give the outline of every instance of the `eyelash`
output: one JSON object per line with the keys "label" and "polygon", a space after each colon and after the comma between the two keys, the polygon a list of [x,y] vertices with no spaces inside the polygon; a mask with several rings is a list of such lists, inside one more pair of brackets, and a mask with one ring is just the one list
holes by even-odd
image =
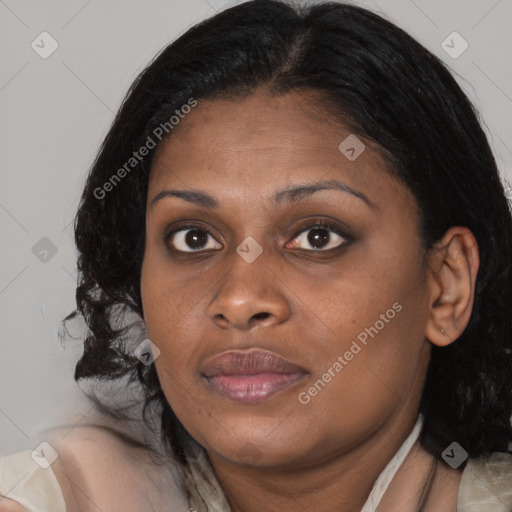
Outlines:
{"label": "eyelash", "polygon": [[[329,253],[333,251],[338,250],[352,241],[353,239],[339,228],[340,227],[325,219],[320,219],[304,227],[293,237],[291,241],[295,240],[301,235],[315,228],[323,228],[334,233],[344,239],[338,245],[330,249],[292,249],[295,250],[319,253]],[[195,229],[206,233],[218,243],[208,230],[200,225],[187,224],[175,227],[164,235],[164,243],[172,252],[182,254],[201,254],[208,250],[202,249],[186,251],[183,251],[170,247],[170,242],[174,235],[180,232]]]}

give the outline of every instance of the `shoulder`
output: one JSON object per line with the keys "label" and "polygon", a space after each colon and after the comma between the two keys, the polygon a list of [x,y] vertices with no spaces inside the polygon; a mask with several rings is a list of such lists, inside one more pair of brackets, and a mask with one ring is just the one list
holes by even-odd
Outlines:
{"label": "shoulder", "polygon": [[61,488],[53,472],[50,468],[49,456],[45,453],[46,447],[41,450],[25,450],[9,455],[0,458],[0,512],[24,511],[31,512],[50,509],[56,512],[65,512],[66,508]]}
{"label": "shoulder", "polygon": [[166,464],[157,465],[151,458],[147,449],[128,443],[118,431],[100,426],[89,426],[75,428],[69,432],[54,430],[50,436],[59,455],[58,461],[54,469],[57,479],[78,510],[83,511],[100,509],[106,512],[124,512],[134,510],[166,510],[171,502],[177,510],[188,509],[180,471],[176,464],[168,460]]}
{"label": "shoulder", "polygon": [[457,511],[462,512],[480,511],[485,504],[486,512],[506,512],[512,510],[512,453],[495,452],[490,455],[469,460],[464,470],[459,489],[459,505]]}
{"label": "shoulder", "polygon": [[[109,428],[101,426],[88,425],[78,427],[53,429],[45,433],[45,439],[56,453],[57,457],[51,465],[51,470],[45,470],[44,476],[46,480],[53,476],[65,503],[65,512],[89,512],[101,510],[105,512],[127,512],[143,510],[153,510],[157,512],[169,510],[169,504],[174,504],[173,510],[187,512],[188,506],[180,469],[176,464],[169,460],[158,465],[149,455],[148,450],[127,442],[122,435]],[[0,512],[12,512],[4,506],[15,506],[15,504],[4,505]],[[15,459],[19,458],[19,453],[10,457],[10,467]],[[55,510],[52,508],[37,508],[37,510]],[[30,458],[30,451],[23,452]]]}

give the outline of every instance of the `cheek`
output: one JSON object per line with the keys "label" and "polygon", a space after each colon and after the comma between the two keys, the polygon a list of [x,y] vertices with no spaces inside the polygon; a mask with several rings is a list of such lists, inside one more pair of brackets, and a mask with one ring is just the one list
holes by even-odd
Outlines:
{"label": "cheek", "polygon": [[[316,345],[310,356],[316,360],[315,370],[306,385],[298,390],[297,405],[303,425],[308,424],[310,429],[335,445],[342,436],[348,442],[370,434],[376,426],[382,425],[391,414],[406,403],[416,387],[416,379],[422,379],[428,360],[422,360],[423,335],[411,319],[416,308],[408,300],[406,304],[392,302],[391,309],[385,300],[383,308],[360,309],[354,323],[346,330],[341,320],[331,323],[332,330],[337,329],[340,334],[338,340],[329,344],[327,339],[322,346]],[[380,319],[381,312],[387,321]]]}
{"label": "cheek", "polygon": [[[426,368],[428,360],[423,358],[425,345],[424,332],[427,319],[426,294],[424,286],[417,286],[411,291],[412,278],[419,280],[419,273],[411,272],[408,279],[381,278],[369,294],[354,287],[338,299],[338,313],[335,308],[327,309],[319,319],[332,331],[338,333],[338,338],[332,343],[323,345],[322,364],[317,365],[311,387],[305,389],[304,401],[311,399],[311,405],[317,410],[329,409],[333,426],[344,424],[349,431],[356,431],[364,425],[374,425],[387,416],[394,407],[403,404],[418,378]],[[343,289],[347,292],[346,282]]]}
{"label": "cheek", "polygon": [[166,344],[168,339],[182,339],[180,332],[192,323],[190,318],[194,313],[194,307],[204,294],[204,284],[198,279],[193,279],[183,275],[179,268],[172,268],[162,255],[150,246],[147,250],[142,266],[141,279],[141,292],[145,323],[151,339],[156,343]]}
{"label": "cheek", "polygon": [[335,373],[344,377],[333,380],[329,387],[344,393],[350,388],[357,388],[358,399],[371,399],[374,390],[393,395],[394,390],[407,389],[415,375],[414,368],[424,343],[424,334],[428,313],[428,296],[420,265],[409,256],[399,260],[400,254],[391,262],[389,257],[374,257],[371,262],[359,254],[352,265],[347,264],[342,273],[332,273],[319,283],[304,282],[302,288],[296,284],[293,290],[297,295],[307,297],[306,311],[311,313],[310,323],[304,323],[304,331],[314,340],[306,350],[316,377],[320,378],[342,357],[343,370]]}
{"label": "cheek", "polygon": [[188,317],[190,308],[179,292],[169,281],[168,274],[160,268],[158,262],[154,263],[150,258],[146,258],[143,264],[141,279],[141,292],[146,329],[148,337],[160,350],[160,354],[155,361],[156,370],[164,392],[168,400],[174,402],[173,396],[182,386],[186,388],[191,386],[186,384],[186,370],[189,366],[193,345],[194,336],[189,327],[191,323]]}

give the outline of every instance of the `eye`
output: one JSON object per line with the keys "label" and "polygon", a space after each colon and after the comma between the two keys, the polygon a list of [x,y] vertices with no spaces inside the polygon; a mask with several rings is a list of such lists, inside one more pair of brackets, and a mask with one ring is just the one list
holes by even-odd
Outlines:
{"label": "eye", "polygon": [[198,226],[188,226],[172,231],[165,236],[165,242],[171,245],[174,250],[181,252],[196,252],[206,250],[218,249],[222,247],[208,232],[208,231]]}
{"label": "eye", "polygon": [[308,250],[321,251],[326,251],[333,249],[342,245],[348,241],[348,237],[343,234],[338,227],[326,222],[317,222],[317,223],[306,228],[295,238],[288,245],[288,247]]}

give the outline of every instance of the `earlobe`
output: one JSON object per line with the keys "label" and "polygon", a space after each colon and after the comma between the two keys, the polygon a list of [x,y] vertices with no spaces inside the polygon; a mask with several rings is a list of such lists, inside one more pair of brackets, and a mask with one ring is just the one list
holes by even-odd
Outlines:
{"label": "earlobe", "polygon": [[474,236],[468,228],[459,226],[454,226],[447,231],[443,237],[430,252],[429,257],[430,268],[429,272],[430,296],[429,300],[430,312],[425,335],[434,345],[445,346],[456,340],[463,332],[470,320],[474,301],[475,286],[479,265],[478,245]]}

